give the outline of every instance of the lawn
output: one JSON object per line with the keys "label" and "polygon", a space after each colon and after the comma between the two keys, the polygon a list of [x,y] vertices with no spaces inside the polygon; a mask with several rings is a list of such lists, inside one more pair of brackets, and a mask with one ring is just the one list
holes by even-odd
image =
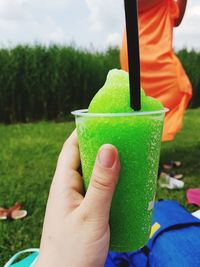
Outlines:
{"label": "lawn", "polygon": [[[16,221],[0,221],[0,267],[16,252],[23,249],[33,247],[38,247],[40,238],[47,197],[49,188],[55,168],[57,157],[64,141],[69,135],[74,127],[74,123],[70,122],[65,123],[41,122],[32,124],[21,124],[8,126],[0,125],[0,206],[8,207],[18,201],[22,202],[24,208],[28,211],[28,215],[25,219]],[[166,161],[172,159],[177,159],[182,161],[182,165],[179,171],[184,173],[185,188],[181,190],[170,190],[158,188],[157,195],[157,199],[176,199],[192,212],[198,208],[187,204],[185,192],[187,188],[194,188],[199,187],[200,171],[200,109],[195,110],[188,110],[185,115],[183,130],[178,134],[173,142],[163,143],[161,153],[161,160]]]}

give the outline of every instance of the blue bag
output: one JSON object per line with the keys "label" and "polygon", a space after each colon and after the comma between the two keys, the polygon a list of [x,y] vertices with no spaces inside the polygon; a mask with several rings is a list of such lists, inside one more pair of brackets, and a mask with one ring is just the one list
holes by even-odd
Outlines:
{"label": "blue bag", "polygon": [[[104,267],[200,267],[200,220],[193,216],[182,207],[178,202],[170,200],[166,200],[164,201],[160,201],[155,204],[153,219],[153,223],[151,236],[146,246],[139,250],[133,252],[123,253],[119,253],[110,251],[109,253]],[[29,267],[34,266],[38,253],[38,249],[30,250],[29,249],[16,254],[4,267]],[[20,262],[13,264],[15,259],[22,253],[34,251],[33,253]]]}
{"label": "blue bag", "polygon": [[150,239],[146,246],[140,250],[128,253],[123,253],[109,252],[106,262],[105,267],[119,267],[123,266],[138,267],[196,267],[200,266],[200,220],[195,217],[185,210],[178,202],[170,200],[166,200],[164,201],[160,201],[155,204],[152,229],[154,230]]}

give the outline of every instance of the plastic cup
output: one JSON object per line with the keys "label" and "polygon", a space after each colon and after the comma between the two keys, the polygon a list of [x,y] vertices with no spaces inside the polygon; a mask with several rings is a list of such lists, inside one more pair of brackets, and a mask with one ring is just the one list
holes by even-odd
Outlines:
{"label": "plastic cup", "polygon": [[164,116],[167,109],[157,111],[143,112],[99,114],[93,113],[88,113],[86,109],[72,112],[75,118],[78,136],[81,160],[85,190],[87,190],[95,161],[97,153],[101,145],[106,144],[112,144],[118,149],[121,165],[121,170],[119,180],[113,198],[110,213],[110,249],[114,251],[123,252],[133,251],[142,247],[146,244],[149,238],[152,221],[152,215],[156,190],[158,168],[160,153],[161,139]]}

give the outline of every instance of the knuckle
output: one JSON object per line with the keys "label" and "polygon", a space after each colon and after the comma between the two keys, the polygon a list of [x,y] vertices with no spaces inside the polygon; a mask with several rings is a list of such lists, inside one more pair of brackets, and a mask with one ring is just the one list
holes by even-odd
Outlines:
{"label": "knuckle", "polygon": [[83,224],[84,223],[90,221],[91,217],[91,214],[85,209],[81,211],[83,212],[80,213],[80,218]]}
{"label": "knuckle", "polygon": [[67,175],[69,178],[69,182],[71,180],[72,181],[76,180],[77,176],[77,171],[73,170],[74,169],[71,169],[67,170]]}
{"label": "knuckle", "polygon": [[67,191],[65,195],[66,208],[69,209],[74,209],[77,205],[76,201],[73,200],[77,198],[74,197],[76,197],[74,191],[70,191],[72,190],[68,191]]}
{"label": "knuckle", "polygon": [[64,197],[65,205],[66,209],[69,210],[74,210],[79,207],[82,201],[82,197],[76,194],[78,193],[74,192],[76,191],[71,190],[67,191]]}
{"label": "knuckle", "polygon": [[97,173],[93,173],[91,181],[91,185],[94,186],[92,187],[98,190],[105,191],[109,191],[113,188],[114,182],[111,178],[104,175],[98,175]]}

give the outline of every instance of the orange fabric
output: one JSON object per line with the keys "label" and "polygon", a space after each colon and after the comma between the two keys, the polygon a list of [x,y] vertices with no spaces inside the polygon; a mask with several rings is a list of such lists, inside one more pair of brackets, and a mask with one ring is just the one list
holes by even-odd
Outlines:
{"label": "orange fabric", "polygon": [[[169,108],[170,110],[167,114],[165,119],[163,133],[163,141],[169,141],[173,139],[175,134],[182,128],[183,114],[192,95],[192,89],[191,84],[180,62],[173,52],[172,46],[173,24],[174,19],[178,17],[179,13],[178,5],[175,0],[163,0],[152,8],[146,11],[139,13],[139,26],[140,48],[141,80],[142,87],[147,95],[157,98],[164,106]],[[126,33],[124,33],[120,54],[121,68],[128,71],[127,43],[126,38]]]}

